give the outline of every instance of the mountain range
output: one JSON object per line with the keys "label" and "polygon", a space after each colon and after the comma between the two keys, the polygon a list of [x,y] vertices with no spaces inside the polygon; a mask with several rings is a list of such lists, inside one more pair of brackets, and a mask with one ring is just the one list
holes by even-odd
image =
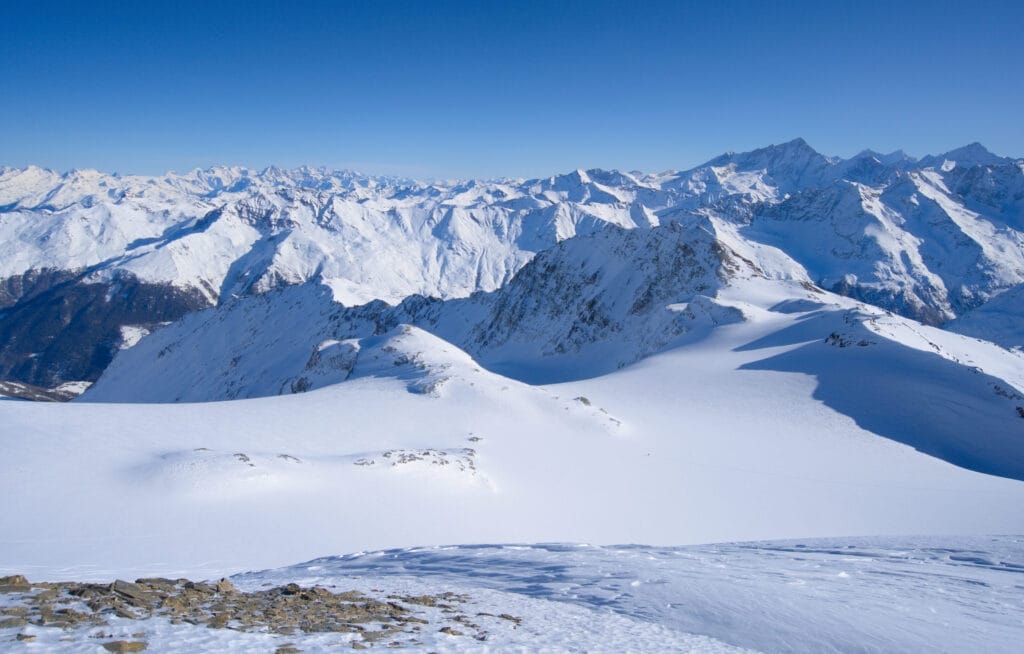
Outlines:
{"label": "mountain range", "polygon": [[[157,177],[121,176],[83,170],[62,173],[36,168],[0,168],[0,380],[50,389],[69,383],[96,381],[116,353],[156,327],[193,312],[280,287],[311,282],[328,287],[335,302],[351,307],[379,301],[395,305],[414,295],[449,300],[502,289],[539,253],[572,238],[608,231],[609,235],[589,242],[607,248],[636,247],[626,230],[653,231],[676,223],[692,234],[702,231],[756,275],[807,284],[859,300],[930,325],[945,325],[985,337],[992,312],[980,307],[1024,282],[1024,162],[994,155],[978,144],[916,160],[900,152],[884,155],[867,150],[847,160],[823,156],[801,139],[745,153],[727,153],[691,170],[649,174],[583,169],[544,179],[441,182],[422,182],[308,168],[252,170],[222,167]],[[644,291],[671,300],[670,280],[656,271]],[[533,300],[521,291],[502,300],[505,314],[515,314]],[[1000,326],[999,342],[1009,346],[1024,344],[1019,328]],[[600,273],[603,263],[580,248],[577,257],[591,260],[588,274]]]}

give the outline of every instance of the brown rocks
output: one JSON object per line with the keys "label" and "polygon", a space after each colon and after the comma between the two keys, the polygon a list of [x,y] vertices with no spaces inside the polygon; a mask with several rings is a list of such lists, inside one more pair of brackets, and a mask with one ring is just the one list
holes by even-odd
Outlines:
{"label": "brown rocks", "polygon": [[233,584],[225,578],[223,578],[215,584],[215,589],[218,593],[227,594],[233,593],[237,592]]}
{"label": "brown rocks", "polygon": [[143,651],[147,649],[148,645],[145,641],[131,641],[119,640],[102,644],[104,649],[115,654],[125,654]]}
{"label": "brown rocks", "polygon": [[135,583],[128,582],[121,580],[116,580],[109,589],[119,596],[125,599],[127,603],[133,606],[141,608],[149,608],[157,603],[159,596],[154,593],[150,587]]}
{"label": "brown rocks", "polygon": [[[280,635],[321,633],[358,634],[360,640],[351,642],[354,648],[377,643],[400,646],[403,638],[419,632],[428,621],[414,614],[414,607],[443,614],[454,626],[445,626],[439,631],[454,636],[462,636],[469,629],[477,639],[484,639],[487,633],[456,610],[468,597],[451,593],[414,596],[395,595],[377,599],[356,591],[336,592],[321,586],[304,587],[294,583],[252,591],[239,591],[227,578],[214,582],[195,582],[185,579],[141,578],[133,582],[117,580],[110,584],[98,584],[67,582],[29,584],[23,576],[14,575],[0,579],[10,591],[0,612],[0,628],[18,628],[30,625],[65,629],[80,635],[79,627],[105,626],[112,616],[128,619],[164,618],[175,624],[203,625],[212,629],[267,632]],[[104,643],[102,647],[111,652],[138,652],[147,649],[143,631],[138,631],[131,639]],[[291,642],[278,647],[278,654],[298,652]],[[100,632],[91,636],[104,639],[112,637]],[[503,615],[497,617],[518,622],[518,618]]]}
{"label": "brown rocks", "polygon": [[465,634],[449,626],[445,626],[440,629],[439,632],[454,636],[461,636]]}
{"label": "brown rocks", "polygon": [[154,577],[152,578],[143,578],[137,579],[135,583],[139,585],[149,587],[153,589],[169,592],[175,589],[175,587],[188,581],[184,579],[175,580],[159,577]]}
{"label": "brown rocks", "polygon": [[5,593],[26,592],[31,590],[31,586],[26,578],[22,575],[11,575],[0,578],[0,593]]}
{"label": "brown rocks", "polygon": [[28,622],[25,618],[19,617],[9,617],[7,618],[0,619],[0,629],[6,628],[10,628],[26,626]]}

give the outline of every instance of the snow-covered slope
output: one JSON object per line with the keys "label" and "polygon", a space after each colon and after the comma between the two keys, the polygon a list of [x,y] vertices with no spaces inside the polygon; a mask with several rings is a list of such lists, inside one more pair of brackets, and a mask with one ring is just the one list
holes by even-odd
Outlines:
{"label": "snow-covered slope", "polygon": [[415,544],[570,541],[672,544],[804,536],[918,533],[1019,533],[1024,527],[1024,483],[964,469],[913,448],[957,462],[992,472],[1020,478],[1023,419],[990,382],[1007,390],[997,356],[972,350],[972,362],[986,372],[973,372],[947,358],[965,354],[929,337],[936,332],[956,343],[976,341],[933,329],[917,347],[892,341],[902,323],[881,314],[870,335],[849,308],[787,303],[770,312],[723,290],[715,301],[739,307],[753,319],[719,326],[704,338],[663,352],[614,373],[565,384],[532,387],[487,372],[455,348],[413,327],[352,343],[326,343],[320,358],[338,361],[321,369],[350,379],[309,392],[266,398],[197,404],[0,403],[0,487],[7,509],[0,518],[0,561],[29,575],[76,562],[81,570],[121,569],[143,574],[202,569],[212,574],[285,564],[330,553]]}
{"label": "snow-covered slope", "polygon": [[[400,548],[323,557],[296,565],[235,575],[230,580],[239,591],[252,593],[293,584],[384,598],[414,611],[404,625],[365,625],[366,631],[278,633],[207,626],[155,615],[132,619],[111,617],[102,629],[91,626],[65,629],[29,626],[20,632],[34,637],[30,646],[50,652],[90,652],[110,640],[146,641],[150,652],[189,654],[200,651],[273,652],[285,646],[316,654],[363,647],[399,652],[534,652],[567,653],[671,652],[699,654],[770,652],[1017,652],[1024,630],[1019,583],[1024,547],[1020,537],[873,537],[790,540],[677,547],[621,546],[603,547],[583,544],[489,545]],[[107,582],[121,571],[112,570],[87,576]],[[0,627],[0,637],[13,639],[18,628]]]}
{"label": "snow-covered slope", "polygon": [[[610,619],[625,617],[683,633],[710,636],[722,643],[763,652],[918,652],[1017,652],[1024,627],[1018,618],[1023,607],[1018,581],[1024,561],[1024,543],[1020,537],[903,538],[813,539],[664,548],[637,546],[601,547],[583,545],[491,546],[401,549],[324,558],[289,568],[240,576],[239,583],[255,584],[295,579],[311,583],[353,578],[368,584],[385,582],[466,588],[469,593],[481,588],[557,603],[547,609],[557,613],[563,606],[584,607]],[[647,641],[641,637],[624,645],[602,635],[589,642],[540,639],[543,645],[573,651],[689,651],[685,643]],[[693,644],[694,651],[714,652],[716,643]],[[564,637],[562,630],[554,630],[554,638]]]}

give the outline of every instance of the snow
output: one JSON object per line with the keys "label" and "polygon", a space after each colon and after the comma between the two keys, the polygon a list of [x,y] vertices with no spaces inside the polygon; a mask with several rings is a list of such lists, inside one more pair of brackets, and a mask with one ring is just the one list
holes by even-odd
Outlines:
{"label": "snow", "polygon": [[951,331],[987,340],[1009,348],[1024,348],[1024,283],[1010,289],[970,312],[966,313],[946,326]]}
{"label": "snow", "polygon": [[[625,616],[681,631],[708,636],[730,645],[762,651],[850,651],[855,642],[857,651],[1016,651],[1023,627],[1019,617],[1024,605],[1018,585],[1024,559],[1024,542],[1019,538],[882,538],[878,537],[729,544],[676,548],[636,546],[601,547],[584,545],[490,546],[403,549],[329,558],[271,573],[269,577],[300,575],[312,580],[342,577],[413,580],[507,591],[588,609],[607,616]],[[240,576],[246,582],[261,579],[266,573]],[[653,649],[636,643],[635,651]]]}
{"label": "snow", "polygon": [[121,336],[121,342],[119,346],[123,350],[134,346],[146,336],[150,333],[149,329],[145,327],[136,325],[125,325],[120,328]]}
{"label": "snow", "polygon": [[[655,651],[716,653],[813,651],[918,652],[1016,652],[1024,632],[1019,577],[1024,567],[1024,541],[1019,537],[877,537],[844,539],[810,539],[681,547],[601,546],[578,544],[498,545],[403,548],[321,558],[282,568],[236,575],[231,581],[243,592],[292,583],[379,595],[415,596],[453,592],[469,597],[459,609],[487,632],[485,641],[445,634],[436,628],[450,617],[438,609],[420,607],[417,617],[431,621],[431,629],[391,637],[395,651],[482,652],[590,652]],[[354,639],[356,634],[297,634],[285,636],[170,623],[165,619],[125,620],[112,617],[110,627],[64,631],[35,627],[20,630],[38,638],[26,647],[58,652],[93,652],[97,646],[94,635],[102,630],[109,638],[145,639],[153,652],[223,651],[266,652],[288,643],[308,652],[334,651]],[[518,618],[520,623],[494,617],[503,614]]]}
{"label": "snow", "polygon": [[[348,381],[293,395],[201,404],[1,403],[0,436],[5,452],[1,489],[11,510],[0,516],[0,559],[4,567],[38,577],[220,573],[285,565],[325,554],[419,544],[576,541],[665,545],[741,540],[843,535],[1020,533],[1024,527],[1024,484],[958,467],[900,443],[967,465],[1021,478],[1020,424],[1011,401],[987,384],[991,377],[1011,390],[1014,366],[1003,363],[999,348],[970,349],[974,340],[934,330],[952,343],[939,345],[950,357],[972,352],[971,365],[990,367],[983,375],[943,357],[900,343],[899,318],[868,330],[869,318],[846,322],[855,302],[826,311],[814,298],[778,306],[778,289],[767,282],[720,294],[717,303],[740,308],[748,320],[718,326],[703,336],[613,373],[563,384],[530,386],[485,370],[452,344],[410,326],[354,343],[321,338],[295,352],[341,358]],[[880,361],[888,362],[892,383],[906,385],[900,410],[886,403]],[[837,329],[842,339],[873,338],[877,345],[841,347],[824,342]],[[974,461],[957,448],[963,434],[973,434]],[[849,378],[829,376],[840,360],[853,372]]]}

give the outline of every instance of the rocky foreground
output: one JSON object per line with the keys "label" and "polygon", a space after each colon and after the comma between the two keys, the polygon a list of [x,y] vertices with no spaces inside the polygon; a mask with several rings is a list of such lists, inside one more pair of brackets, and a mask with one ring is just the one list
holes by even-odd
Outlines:
{"label": "rocky foreground", "polygon": [[471,617],[461,610],[468,597],[452,593],[416,596],[390,595],[375,598],[358,591],[335,592],[321,586],[303,587],[293,583],[250,592],[240,591],[226,578],[214,583],[183,579],[145,578],[130,582],[119,580],[109,584],[69,582],[30,582],[21,574],[0,578],[0,641],[29,643],[37,639],[38,628],[63,630],[62,642],[89,638],[110,652],[139,652],[148,649],[144,631],[135,632],[128,640],[102,628],[115,624],[123,634],[126,621],[162,619],[173,625],[187,624],[219,629],[280,635],[281,643],[275,646],[277,654],[301,652],[286,636],[305,634],[338,634],[338,644],[364,650],[376,644],[394,647],[416,645],[416,634],[437,631],[451,636],[487,640],[486,622],[496,620],[517,627],[522,619],[511,615],[479,613]]}

